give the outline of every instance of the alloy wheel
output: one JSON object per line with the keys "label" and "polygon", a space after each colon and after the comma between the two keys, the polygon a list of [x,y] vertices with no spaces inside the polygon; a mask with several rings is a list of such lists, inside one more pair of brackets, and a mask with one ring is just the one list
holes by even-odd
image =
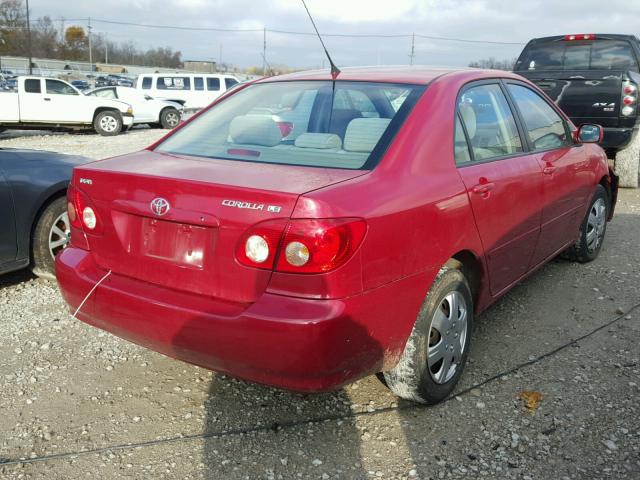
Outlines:
{"label": "alloy wheel", "polygon": [[118,123],[116,119],[116,118],[106,115],[108,116],[103,116],[100,120],[100,125],[102,129],[106,132],[113,132],[117,129]]}
{"label": "alloy wheel", "polygon": [[586,235],[587,245],[587,249],[591,254],[600,247],[604,236],[606,223],[606,204],[604,198],[598,198],[593,204],[589,212],[587,223],[587,231]]}
{"label": "alloy wheel", "polygon": [[446,295],[432,317],[429,335],[429,343],[427,357],[428,366],[431,377],[435,383],[442,384],[447,383],[455,374],[457,369],[461,364],[467,342],[467,324],[468,308],[463,295],[457,291],[452,291]]}
{"label": "alloy wheel", "polygon": [[65,212],[56,219],[51,228],[49,234],[49,250],[52,257],[53,258],[68,245],[70,238],[70,233],[71,235],[68,213]]}

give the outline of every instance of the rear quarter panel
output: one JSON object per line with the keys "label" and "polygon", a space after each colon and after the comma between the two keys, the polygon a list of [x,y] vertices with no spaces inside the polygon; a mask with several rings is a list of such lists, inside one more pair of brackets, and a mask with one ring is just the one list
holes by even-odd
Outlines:
{"label": "rear quarter panel", "polygon": [[86,162],[85,158],[62,155],[51,152],[32,152],[24,150],[0,150],[0,162],[14,199],[18,245],[17,259],[29,258],[32,230],[42,209],[52,200],[66,194],[66,189],[70,180],[73,167]]}

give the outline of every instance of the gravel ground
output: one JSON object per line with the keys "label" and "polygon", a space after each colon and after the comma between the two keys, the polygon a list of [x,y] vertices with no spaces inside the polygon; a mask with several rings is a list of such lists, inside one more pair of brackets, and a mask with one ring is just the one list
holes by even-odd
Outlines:
{"label": "gravel ground", "polygon": [[114,137],[105,137],[92,133],[56,133],[45,131],[32,131],[10,130],[0,133],[0,147],[9,148],[25,148],[45,150],[69,154],[82,155],[90,158],[99,159],[123,154],[143,149],[148,146],[167,133],[165,129],[151,129],[144,126],[136,127],[129,131]]}
{"label": "gravel ground", "polygon": [[[640,308],[632,308],[640,302],[640,191],[622,190],[615,220],[609,226],[604,248],[597,261],[585,265],[556,260],[522,283],[477,319],[470,362],[459,387],[460,396],[429,409],[398,401],[372,376],[331,394],[299,395],[243,382],[163,357],[71,319],[53,282],[33,278],[26,271],[0,276],[0,478],[85,479],[89,478],[250,479],[482,478],[535,480],[562,479],[640,479]],[[111,139],[88,135],[18,137],[0,142],[0,146],[25,146],[97,156],[119,153],[149,144],[159,131],[138,131]],[[522,394],[531,398],[533,409],[528,409]],[[535,392],[542,395],[536,406]]]}

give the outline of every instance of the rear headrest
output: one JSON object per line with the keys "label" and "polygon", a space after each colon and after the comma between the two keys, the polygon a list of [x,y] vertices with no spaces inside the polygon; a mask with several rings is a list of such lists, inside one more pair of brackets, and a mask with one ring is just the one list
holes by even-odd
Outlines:
{"label": "rear headrest", "polygon": [[301,148],[330,149],[340,149],[342,146],[342,140],[338,135],[326,133],[303,133],[297,137],[295,141],[295,146]]}
{"label": "rear headrest", "polygon": [[357,118],[350,121],[346,130],[344,141],[344,150],[354,152],[361,152],[370,153],[373,149],[388,126],[390,119],[382,118]]}
{"label": "rear headrest", "polygon": [[279,144],[282,139],[282,135],[281,131],[274,120],[269,115],[246,115],[235,117],[231,122],[229,130],[229,134],[235,143],[247,144],[265,146],[271,147]]}
{"label": "rear headrest", "polygon": [[467,103],[463,103],[459,105],[459,110],[463,120],[469,139],[473,139],[476,133],[477,123],[475,111],[471,105]]}

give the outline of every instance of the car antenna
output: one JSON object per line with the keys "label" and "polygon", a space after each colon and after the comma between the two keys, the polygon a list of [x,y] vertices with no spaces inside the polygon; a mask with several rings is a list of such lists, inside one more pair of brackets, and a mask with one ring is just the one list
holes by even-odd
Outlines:
{"label": "car antenna", "polygon": [[305,0],[301,0],[309,17],[317,35],[321,43],[325,53],[329,61],[331,68],[331,75],[333,80],[335,80],[341,72],[339,68],[335,65],[328,51],[320,34],[318,30],[311,14],[305,2]]}

